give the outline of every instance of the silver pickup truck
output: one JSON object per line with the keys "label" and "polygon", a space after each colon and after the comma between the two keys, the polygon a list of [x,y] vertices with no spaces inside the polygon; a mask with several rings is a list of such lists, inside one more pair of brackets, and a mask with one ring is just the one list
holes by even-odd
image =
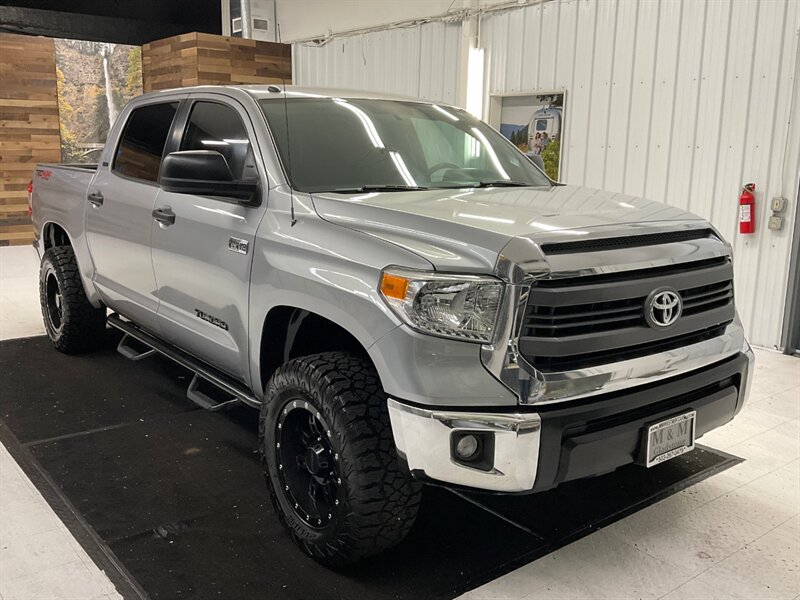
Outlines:
{"label": "silver pickup truck", "polygon": [[502,493],[532,493],[633,463],[649,468],[692,449],[699,436],[730,421],[745,402],[754,360],[734,307],[731,248],[708,222],[680,209],[626,195],[555,183],[495,130],[456,107],[349,91],[261,86],[195,87],[147,94],[128,104],[112,129],[99,166],[38,165],[33,176],[31,201],[37,248],[41,255],[41,302],[46,329],[57,350],[70,353],[95,347],[107,323],[123,331],[119,351],[135,360],[159,351],[195,373],[186,395],[209,410],[237,402],[260,408],[260,447],[270,495],[291,536],[310,555],[329,566],[350,563],[399,543],[415,522],[423,482]]}

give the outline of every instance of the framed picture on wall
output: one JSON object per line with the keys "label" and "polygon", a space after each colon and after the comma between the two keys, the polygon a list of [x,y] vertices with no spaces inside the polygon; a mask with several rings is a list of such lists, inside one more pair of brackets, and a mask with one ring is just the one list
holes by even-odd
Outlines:
{"label": "framed picture on wall", "polygon": [[527,155],[537,155],[541,157],[547,174],[553,180],[559,180],[565,119],[564,111],[565,105],[565,90],[556,90],[491,96],[489,110],[489,123]]}
{"label": "framed picture on wall", "polygon": [[141,47],[128,45],[69,39],[55,39],[55,50],[62,161],[69,163],[96,163],[100,160],[107,135],[121,109],[134,97],[142,93],[142,76]]}

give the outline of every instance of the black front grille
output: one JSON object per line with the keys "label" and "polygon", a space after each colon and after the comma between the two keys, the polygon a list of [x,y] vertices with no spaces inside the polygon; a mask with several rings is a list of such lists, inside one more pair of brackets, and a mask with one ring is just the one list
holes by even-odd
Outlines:
{"label": "black front grille", "polygon": [[683,315],[687,316],[700,313],[724,306],[733,301],[733,284],[732,280],[724,281],[680,291],[683,302]]}
{"label": "black front grille", "polygon": [[[538,305],[529,302],[522,335],[541,338],[583,335],[597,332],[610,331],[638,326],[646,326],[644,315],[646,296],[633,297],[601,302],[556,306]],[[686,289],[678,290],[683,300],[683,314],[688,316],[723,306],[733,301],[733,288],[731,280],[725,280],[715,283]]]}
{"label": "black front grille", "polygon": [[[538,369],[545,371],[567,370],[618,361],[663,351],[699,342],[720,335],[735,316],[732,266],[727,257],[722,263],[717,260],[688,264],[681,271],[673,268],[668,272],[646,271],[629,272],[627,279],[621,280],[618,272],[608,277],[599,276],[575,277],[567,281],[554,279],[536,281],[531,289],[520,334],[519,347],[524,357]],[[651,327],[645,319],[647,298],[653,291],[663,287],[671,287],[678,291],[683,301],[683,312],[675,324],[666,328]]]}

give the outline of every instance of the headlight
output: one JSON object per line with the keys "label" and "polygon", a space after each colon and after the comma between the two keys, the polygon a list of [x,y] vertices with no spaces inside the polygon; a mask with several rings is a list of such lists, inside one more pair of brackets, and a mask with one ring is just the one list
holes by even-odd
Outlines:
{"label": "headlight", "polygon": [[485,276],[457,275],[447,275],[390,268],[383,271],[379,288],[382,296],[393,311],[408,325],[421,332],[441,336],[485,343],[492,342],[503,293],[503,283],[494,278]]}

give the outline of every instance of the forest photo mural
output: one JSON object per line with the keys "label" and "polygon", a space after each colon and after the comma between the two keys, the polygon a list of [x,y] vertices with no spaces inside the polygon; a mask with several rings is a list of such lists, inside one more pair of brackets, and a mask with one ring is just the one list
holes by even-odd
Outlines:
{"label": "forest photo mural", "polygon": [[121,110],[129,100],[142,93],[141,47],[135,46],[63,39],[55,39],[55,45],[62,161],[73,163],[98,163],[109,129]]}

